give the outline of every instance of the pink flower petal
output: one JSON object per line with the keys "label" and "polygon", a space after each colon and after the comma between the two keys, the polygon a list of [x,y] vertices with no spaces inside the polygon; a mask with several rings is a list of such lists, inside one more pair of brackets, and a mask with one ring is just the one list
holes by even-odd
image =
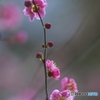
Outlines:
{"label": "pink flower petal", "polygon": [[65,90],[61,92],[62,97],[68,98],[70,95],[70,91],[69,90]]}
{"label": "pink flower petal", "polygon": [[50,100],[73,100],[73,98],[74,97],[70,96],[70,91],[69,90],[65,90],[61,92],[58,90],[54,90],[50,96]]}
{"label": "pink flower petal", "polygon": [[54,68],[54,65],[52,61],[48,60],[46,62],[46,67],[51,70],[55,69]]}
{"label": "pink flower petal", "polygon": [[74,92],[78,92],[77,85],[74,79],[69,79],[66,77],[64,78],[63,78],[61,82],[62,86],[62,91],[65,90],[69,90]]}
{"label": "pink flower petal", "polygon": [[53,76],[57,81],[60,77],[60,70],[58,68],[54,68],[53,72]]}
{"label": "pink flower petal", "polygon": [[59,99],[61,95],[59,93],[61,92],[58,90],[54,90],[50,96],[50,100],[58,100]]}

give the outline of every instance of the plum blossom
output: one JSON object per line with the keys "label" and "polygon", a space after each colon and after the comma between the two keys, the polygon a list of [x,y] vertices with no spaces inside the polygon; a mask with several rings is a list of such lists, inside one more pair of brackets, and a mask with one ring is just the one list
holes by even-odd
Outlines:
{"label": "plum blossom", "polygon": [[60,92],[60,91],[56,89],[57,90],[54,90],[50,96],[50,100],[73,100],[73,98],[74,97],[70,96],[70,90],[65,90]]}
{"label": "plum blossom", "polygon": [[52,77],[57,80],[60,78],[60,72],[59,68],[57,68],[54,62],[49,60],[46,61],[46,65],[48,72],[48,76],[51,77]]}
{"label": "plum blossom", "polygon": [[62,87],[62,91],[65,90],[69,90],[74,92],[78,92],[77,85],[74,79],[69,79],[66,77],[61,80]]}
{"label": "plum blossom", "polygon": [[37,14],[39,13],[42,19],[46,13],[45,10],[45,9],[47,6],[47,2],[44,0],[26,0],[25,2],[25,6],[26,6],[24,10],[23,11],[25,15],[29,16],[31,22],[32,20],[33,22],[34,18],[40,19],[39,15]]}
{"label": "plum blossom", "polygon": [[8,4],[0,5],[0,29],[3,30],[8,30],[6,31],[11,30],[17,27],[21,24],[22,20],[22,15],[20,9],[16,4],[12,3],[6,3]]}

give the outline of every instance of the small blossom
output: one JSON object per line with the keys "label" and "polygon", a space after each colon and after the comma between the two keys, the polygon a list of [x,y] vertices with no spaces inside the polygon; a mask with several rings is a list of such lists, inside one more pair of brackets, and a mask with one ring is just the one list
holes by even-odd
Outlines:
{"label": "small blossom", "polygon": [[[25,6],[26,6],[24,10],[23,9],[24,14],[29,16],[30,17],[30,21],[33,21],[35,17],[38,19],[40,19],[38,13],[39,13],[42,18],[43,18],[46,12],[45,11],[46,5],[47,7],[47,2],[43,0],[29,0],[31,1],[26,0],[25,2]],[[30,4],[31,2],[31,6]],[[35,3],[35,4],[34,5],[34,3]]]}
{"label": "small blossom", "polygon": [[45,26],[46,29],[50,29],[51,27],[51,23],[46,23]]}
{"label": "small blossom", "polygon": [[47,47],[53,47],[54,45],[54,43],[50,41],[49,41],[47,45],[49,46]]}
{"label": "small blossom", "polygon": [[69,90],[74,92],[78,92],[77,87],[77,85],[74,79],[69,79],[66,77],[64,78],[63,78],[61,82],[62,86],[62,91],[65,90]]}
{"label": "small blossom", "polygon": [[40,52],[39,51],[36,55],[36,59],[37,58],[41,60],[43,60],[43,54]]}
{"label": "small blossom", "polygon": [[54,90],[50,96],[50,100],[73,100],[73,98],[74,97],[70,96],[70,91],[69,90],[65,90],[61,92],[58,90]]}
{"label": "small blossom", "polygon": [[48,76],[51,77],[52,77],[57,80],[60,78],[60,72],[59,68],[57,68],[53,61],[47,60],[46,62],[46,66],[48,70]]}

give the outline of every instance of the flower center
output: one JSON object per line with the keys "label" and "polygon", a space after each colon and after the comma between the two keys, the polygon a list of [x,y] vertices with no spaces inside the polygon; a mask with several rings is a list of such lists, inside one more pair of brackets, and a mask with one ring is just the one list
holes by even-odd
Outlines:
{"label": "flower center", "polygon": [[57,100],[66,100],[66,99],[62,97]]}
{"label": "flower center", "polygon": [[39,5],[34,6],[36,5],[32,5],[31,11],[33,12],[37,12],[39,9]]}

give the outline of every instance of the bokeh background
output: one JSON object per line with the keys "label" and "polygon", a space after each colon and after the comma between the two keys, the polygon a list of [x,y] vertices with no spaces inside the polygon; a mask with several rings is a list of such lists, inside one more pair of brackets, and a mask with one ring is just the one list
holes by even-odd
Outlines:
{"label": "bokeh background", "polygon": [[[49,96],[55,88],[60,90],[61,86],[61,79],[65,77],[74,78],[77,83],[78,89],[81,92],[96,92],[100,93],[100,0],[47,0],[49,6],[46,9],[46,15],[44,19],[43,18],[44,22],[48,22],[52,23],[52,28],[47,31],[48,41],[53,41],[55,44],[54,48],[48,49],[48,59],[54,60],[61,71],[61,76],[60,80],[56,81],[50,77],[48,80],[48,84]],[[44,81],[44,73],[43,66],[42,62],[35,58],[36,52],[43,52],[41,45],[43,42],[43,30],[40,21],[35,19],[33,22],[29,22],[29,17],[23,14],[24,4],[24,0],[0,0],[0,100],[45,100]],[[81,96],[74,99],[77,100],[100,100],[100,96],[95,97]]]}

